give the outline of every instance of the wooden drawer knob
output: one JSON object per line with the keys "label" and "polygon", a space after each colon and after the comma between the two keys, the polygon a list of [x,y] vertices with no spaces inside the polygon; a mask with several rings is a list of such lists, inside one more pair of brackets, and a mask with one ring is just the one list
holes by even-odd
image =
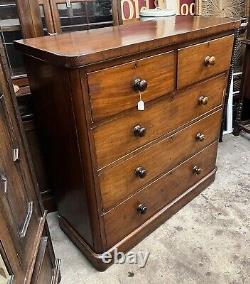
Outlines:
{"label": "wooden drawer knob", "polygon": [[200,167],[196,166],[194,166],[193,169],[193,173],[197,175],[200,175],[202,171],[202,169]]}
{"label": "wooden drawer knob", "polygon": [[146,128],[145,128],[140,125],[136,125],[134,128],[134,135],[138,137],[142,137],[145,136],[146,130]]}
{"label": "wooden drawer knob", "polygon": [[208,102],[208,97],[200,96],[202,97],[199,97],[198,101],[200,105],[206,105]]}
{"label": "wooden drawer knob", "polygon": [[200,141],[204,141],[205,137],[205,135],[201,133],[197,133],[196,136],[196,140]]}
{"label": "wooden drawer knob", "polygon": [[215,65],[216,59],[214,56],[207,56],[205,59],[205,65],[207,66],[211,66]]}
{"label": "wooden drawer knob", "polygon": [[138,78],[134,80],[133,86],[136,91],[138,91],[142,92],[146,90],[148,85],[148,84],[146,80],[142,80],[139,78]]}
{"label": "wooden drawer knob", "polygon": [[145,214],[147,212],[147,208],[144,204],[140,204],[137,208],[137,212],[141,214]]}
{"label": "wooden drawer knob", "polygon": [[140,178],[144,178],[147,174],[147,172],[144,168],[140,166],[141,167],[136,168],[135,173],[136,176]]}

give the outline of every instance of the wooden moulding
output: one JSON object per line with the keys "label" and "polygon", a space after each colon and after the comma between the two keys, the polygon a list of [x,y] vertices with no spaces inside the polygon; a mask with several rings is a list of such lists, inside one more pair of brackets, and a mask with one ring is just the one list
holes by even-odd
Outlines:
{"label": "wooden moulding", "polygon": [[[176,213],[198,195],[205,189],[214,181],[217,169],[216,167],[213,171],[201,180],[172,202],[163,208],[156,214],[154,215],[143,224],[110,249],[108,252],[113,253],[115,249],[121,252],[126,252],[137,244],[149,234],[155,230],[159,226]],[[78,234],[63,217],[59,216],[59,224],[62,230],[69,236],[72,241],[82,252],[98,271],[105,271],[112,263],[107,264],[102,261],[102,259],[104,252],[101,254],[96,254],[83,240]]]}

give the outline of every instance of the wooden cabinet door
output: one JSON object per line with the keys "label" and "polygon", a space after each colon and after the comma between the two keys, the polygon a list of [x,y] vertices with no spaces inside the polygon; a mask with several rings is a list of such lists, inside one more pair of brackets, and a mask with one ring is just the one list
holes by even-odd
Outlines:
{"label": "wooden cabinet door", "polygon": [[12,146],[15,142],[11,128],[11,126],[7,116],[7,111],[3,95],[1,96],[0,103],[0,135],[1,139],[0,144],[0,193],[2,206],[5,217],[11,225],[11,236],[14,242],[13,242],[21,261],[25,267],[29,266],[29,256],[32,256],[32,247],[28,244],[31,239],[35,240],[37,237],[37,231],[39,230],[40,220],[39,214],[34,206],[34,203],[27,194],[27,190],[21,173],[19,168],[20,166],[18,158],[18,147]]}
{"label": "wooden cabinet door", "polygon": [[[20,117],[17,111],[15,99],[12,88],[5,58],[3,55],[3,48],[0,41],[0,143],[0,247],[0,258],[5,259],[5,263],[9,263],[9,269],[4,269],[4,275],[8,272],[14,280],[10,283],[31,283],[36,262],[39,255],[39,251],[43,238],[48,234],[46,220],[46,214],[42,208],[40,198],[36,187],[36,183],[29,157],[28,151],[20,124]],[[51,277],[58,274],[58,269],[54,269],[56,265],[50,238],[47,236],[49,254],[45,254],[51,261],[46,261],[46,270],[50,269]],[[38,261],[43,264],[43,258]]]}

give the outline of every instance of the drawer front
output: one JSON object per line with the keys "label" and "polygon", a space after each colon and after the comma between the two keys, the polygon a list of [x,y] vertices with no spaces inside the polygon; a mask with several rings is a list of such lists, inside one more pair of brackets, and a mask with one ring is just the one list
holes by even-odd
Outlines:
{"label": "drawer front", "polygon": [[[141,225],[148,219],[169,203],[175,199],[204,177],[214,170],[217,150],[217,141],[200,152],[187,161],[163,176],[136,194],[131,198],[103,216],[104,220],[108,248],[114,245],[118,242],[125,236]],[[196,166],[196,174],[194,169]],[[200,169],[199,174],[197,169]]]}
{"label": "drawer front", "polygon": [[168,171],[177,165],[213,142],[218,138],[220,127],[222,109],[213,114],[195,123],[173,135],[164,139],[147,149],[138,153],[131,158],[115,165],[115,166],[106,168],[100,172],[99,177],[102,199],[104,210],[107,210],[116,205],[147,184],[147,183],[163,173]]}
{"label": "drawer front", "polygon": [[223,72],[229,69],[231,60],[233,43],[234,37],[231,35],[222,38],[210,41],[205,43],[199,44],[181,49],[178,52],[178,71],[177,84],[179,89],[196,82],[200,81],[204,79]]}
{"label": "drawer front", "polygon": [[[223,75],[196,85],[184,91],[182,91],[172,98],[168,98],[146,107],[144,112],[135,111],[128,115],[113,120],[98,127],[93,130],[94,140],[96,149],[97,165],[99,169],[107,165],[133,150],[167,133],[222,104],[222,100],[225,84],[225,75]],[[136,126],[140,126],[146,129],[145,135],[141,136],[133,133]],[[201,99],[205,99],[207,98],[204,105],[201,103]]]}
{"label": "drawer front", "polygon": [[138,88],[142,88],[141,90],[146,87],[144,80],[147,82],[147,87],[145,91],[141,91],[143,100],[146,102],[171,92],[174,90],[175,82],[175,59],[174,52],[163,54],[131,62],[126,64],[90,73],[87,74],[88,80],[89,92],[91,104],[93,121],[96,121],[108,116],[116,114],[124,110],[132,108],[136,108],[139,100],[139,93],[134,86],[134,82],[138,83]]}

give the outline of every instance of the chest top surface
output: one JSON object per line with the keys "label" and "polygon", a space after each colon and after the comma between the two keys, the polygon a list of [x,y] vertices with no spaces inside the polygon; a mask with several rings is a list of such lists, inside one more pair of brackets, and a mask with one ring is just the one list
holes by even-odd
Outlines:
{"label": "chest top surface", "polygon": [[240,23],[237,20],[226,18],[195,16],[178,16],[148,21],[143,22],[141,21],[131,24],[86,31],[68,33],[36,38],[20,40],[15,43],[17,48],[26,54],[40,59],[69,67],[78,67],[102,61],[114,59],[123,56],[129,56],[129,55],[185,42],[214,35],[232,30],[238,28]]}

